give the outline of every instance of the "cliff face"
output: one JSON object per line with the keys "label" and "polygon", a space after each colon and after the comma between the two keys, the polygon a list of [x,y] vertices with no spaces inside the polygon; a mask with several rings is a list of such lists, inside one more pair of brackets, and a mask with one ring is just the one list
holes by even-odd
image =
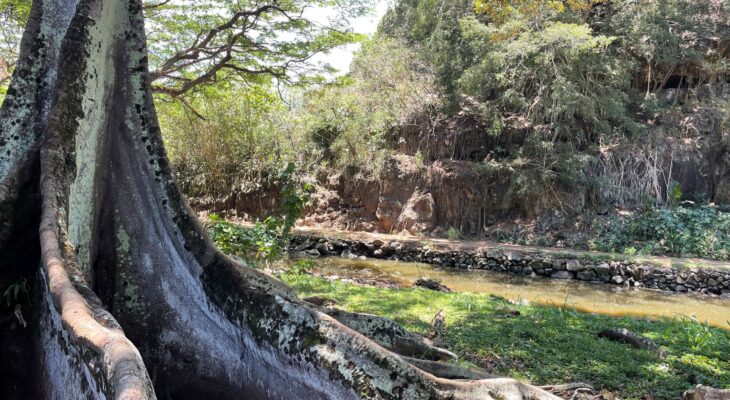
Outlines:
{"label": "cliff face", "polygon": [[[361,147],[388,159],[381,165],[335,166],[308,178],[318,187],[305,219],[306,224],[355,230],[420,233],[456,229],[466,234],[482,234],[503,223],[549,226],[588,215],[603,215],[611,211],[672,204],[687,200],[700,204],[730,205],[730,19],[726,2],[703,0],[659,1],[644,5],[629,1],[598,2],[587,14],[540,15],[541,30],[514,20],[518,33],[503,32],[485,17],[473,15],[473,3],[447,0],[447,11],[419,1],[401,1],[385,16],[376,40],[399,38],[413,48],[417,66],[402,67],[421,77],[433,73],[439,84],[437,103],[412,108],[414,101],[398,103],[398,122],[389,130],[378,125],[376,139],[360,143]],[[231,210],[250,218],[260,218],[278,207],[278,188],[264,185],[257,190],[234,190],[224,201],[212,201],[207,208]],[[357,164],[349,158],[350,142],[337,148],[344,156],[326,158],[326,165]],[[360,124],[346,139],[354,142],[373,133]],[[372,73],[352,76],[360,83],[379,80]],[[358,96],[379,98],[370,85]],[[392,91],[390,79],[380,83]],[[346,124],[345,116],[331,125]]]}
{"label": "cliff face", "polygon": [[[437,233],[454,228],[465,234],[481,235],[494,226],[517,219],[523,224],[531,222],[550,225],[553,218],[563,221],[588,212],[602,214],[615,207],[626,208],[638,207],[649,198],[661,203],[666,201],[668,193],[678,191],[685,199],[714,202],[719,205],[730,205],[730,134],[719,115],[723,110],[701,107],[666,119],[650,138],[583,150],[583,156],[591,158],[590,169],[582,171],[595,185],[545,180],[523,181],[531,177],[529,167],[507,156],[523,145],[519,132],[496,137],[487,135],[475,118],[464,115],[443,122],[437,127],[413,124],[396,128],[391,139],[397,150],[381,169],[378,175],[366,177],[353,168],[343,171],[332,171],[309,178],[315,183],[316,191],[302,223],[340,229],[384,232]],[[193,200],[195,208],[234,214],[247,219],[263,218],[279,208],[279,185],[272,184],[233,192],[223,199]],[[664,135],[664,130],[683,128],[685,135]]]}

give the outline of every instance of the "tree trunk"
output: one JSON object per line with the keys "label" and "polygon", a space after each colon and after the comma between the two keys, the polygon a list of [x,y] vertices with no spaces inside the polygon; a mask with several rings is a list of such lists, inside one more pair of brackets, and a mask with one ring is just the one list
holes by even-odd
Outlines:
{"label": "tree trunk", "polygon": [[3,357],[21,366],[13,385],[0,386],[2,398],[96,398],[149,399],[153,398],[350,399],[360,398],[431,399],[553,398],[549,393],[507,378],[455,382],[439,378],[414,366],[418,364],[436,374],[483,376],[398,356],[405,342],[439,358],[450,354],[408,334],[390,320],[320,308],[297,299],[290,289],[272,277],[237,264],[216,250],[179,192],[167,162],[151,96],[140,0],[35,0],[8,97],[0,113],[0,282],[3,288],[21,277],[35,278],[24,310],[30,325],[2,329]]}

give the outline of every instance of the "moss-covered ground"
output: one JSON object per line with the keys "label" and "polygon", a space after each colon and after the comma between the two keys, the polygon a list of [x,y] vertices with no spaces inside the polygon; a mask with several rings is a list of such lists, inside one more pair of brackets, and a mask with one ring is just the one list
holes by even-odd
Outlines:
{"label": "moss-covered ground", "polygon": [[[483,368],[492,373],[506,375],[540,385],[573,382],[591,383],[608,398],[616,397],[630,399],[648,398],[661,399],[678,399],[681,393],[699,383],[716,387],[730,388],[730,331],[711,327],[690,319],[672,319],[653,321],[626,317],[620,318],[583,313],[567,307],[534,305],[515,305],[504,299],[482,294],[434,292],[422,289],[387,289],[354,285],[310,276],[299,270],[280,276],[302,296],[319,296],[335,299],[339,306],[351,311],[370,313],[393,318],[414,332],[425,333],[431,329],[430,323],[437,312],[443,310],[446,322],[445,341],[462,358],[462,362]],[[625,328],[651,339],[665,350],[664,356],[596,337],[598,332],[610,328]]]}

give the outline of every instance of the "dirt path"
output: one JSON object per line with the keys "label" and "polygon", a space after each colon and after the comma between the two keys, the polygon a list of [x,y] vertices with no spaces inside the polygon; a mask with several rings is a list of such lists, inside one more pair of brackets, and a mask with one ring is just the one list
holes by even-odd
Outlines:
{"label": "dirt path", "polygon": [[340,231],[306,227],[296,227],[292,234],[328,237],[333,238],[345,238],[366,241],[380,240],[384,242],[397,242],[416,247],[428,247],[435,250],[468,251],[478,251],[499,250],[535,254],[549,254],[557,257],[566,256],[574,258],[632,261],[639,263],[646,263],[659,266],[681,268],[698,267],[716,270],[730,270],[730,263],[721,261],[695,258],[682,258],[662,256],[631,256],[614,253],[558,248],[527,246],[500,243],[484,240],[461,240],[434,238],[426,238],[411,236],[364,232]]}

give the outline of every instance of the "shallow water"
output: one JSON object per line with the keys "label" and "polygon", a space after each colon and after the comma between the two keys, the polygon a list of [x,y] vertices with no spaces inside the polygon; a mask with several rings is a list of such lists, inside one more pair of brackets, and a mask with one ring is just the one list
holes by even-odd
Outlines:
{"label": "shallow water", "polygon": [[681,295],[649,290],[641,290],[605,284],[595,284],[572,280],[568,281],[501,274],[488,271],[443,269],[427,264],[370,259],[362,260],[352,260],[334,257],[317,259],[313,271],[330,276],[335,275],[345,278],[355,278],[376,279],[383,282],[394,281],[409,287],[417,278],[427,278],[436,279],[454,291],[488,293],[515,301],[560,305],[566,305],[583,311],[616,316],[626,315],[651,318],[693,316],[699,320],[721,328],[730,329],[730,300],[686,295]]}

